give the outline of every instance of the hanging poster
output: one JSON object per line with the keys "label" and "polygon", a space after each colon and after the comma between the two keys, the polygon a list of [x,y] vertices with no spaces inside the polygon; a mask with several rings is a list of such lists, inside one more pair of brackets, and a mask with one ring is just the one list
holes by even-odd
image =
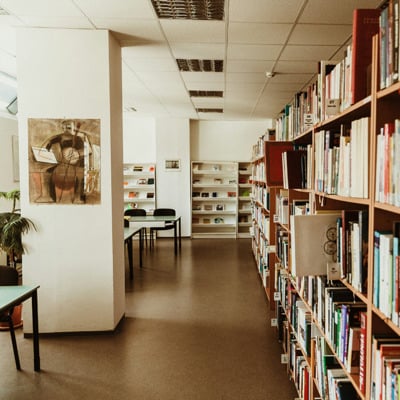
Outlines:
{"label": "hanging poster", "polygon": [[37,119],[29,118],[28,122],[29,170],[29,194],[31,203],[64,204],[100,204],[101,197],[100,182],[100,119]]}

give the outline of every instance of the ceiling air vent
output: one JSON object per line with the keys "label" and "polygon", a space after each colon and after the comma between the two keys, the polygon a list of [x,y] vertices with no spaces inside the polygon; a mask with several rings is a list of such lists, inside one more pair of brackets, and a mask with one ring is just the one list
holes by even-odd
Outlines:
{"label": "ceiling air vent", "polygon": [[152,3],[158,18],[171,19],[209,20],[224,20],[224,0],[152,0]]}
{"label": "ceiling air vent", "polygon": [[223,109],[221,108],[196,108],[196,111],[199,113],[223,113]]}
{"label": "ceiling air vent", "polygon": [[176,59],[180,71],[189,72],[223,72],[223,60],[210,60],[188,59]]}
{"label": "ceiling air vent", "polygon": [[223,91],[216,91],[198,90],[190,90],[189,93],[191,97],[213,97],[222,98],[223,96]]}

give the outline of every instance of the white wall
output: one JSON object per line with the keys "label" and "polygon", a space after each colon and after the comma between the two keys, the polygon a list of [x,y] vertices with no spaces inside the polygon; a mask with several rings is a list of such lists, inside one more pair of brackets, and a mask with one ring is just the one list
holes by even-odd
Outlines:
{"label": "white wall", "polygon": [[[120,71],[121,56],[119,47],[106,30],[21,29],[17,32],[20,158],[28,161],[28,139],[27,118],[100,118],[101,125],[101,205],[29,204],[28,163],[21,163],[21,188],[23,213],[37,223],[38,231],[27,235],[25,242],[29,253],[23,257],[23,283],[40,285],[39,296],[40,332],[97,331],[112,330],[124,312],[124,254],[122,220],[122,115],[121,100]],[[28,312],[24,313],[25,329],[31,330],[29,308],[25,308]]]}
{"label": "white wall", "polygon": [[[182,229],[182,236],[190,236],[191,214],[190,201],[191,197],[190,192],[190,128],[188,119],[171,119],[156,119],[156,153],[157,157],[156,178],[156,193],[157,207],[174,208],[181,217]],[[180,171],[165,171],[165,160],[173,160],[175,159],[180,160],[181,167]]]}
{"label": "white wall", "polygon": [[123,163],[155,163],[156,161],[155,124],[155,119],[153,118],[138,117],[133,113],[129,113],[125,112],[123,116]]}
{"label": "white wall", "polygon": [[252,147],[257,141],[268,129],[272,127],[273,120],[251,121],[201,121],[191,121],[191,155],[192,161],[246,161],[251,159]]}

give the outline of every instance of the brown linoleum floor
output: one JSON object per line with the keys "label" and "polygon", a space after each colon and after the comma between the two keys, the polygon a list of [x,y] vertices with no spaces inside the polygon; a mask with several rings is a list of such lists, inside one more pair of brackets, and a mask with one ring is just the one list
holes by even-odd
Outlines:
{"label": "brown linoleum floor", "polygon": [[42,373],[33,372],[31,339],[23,339],[22,330],[18,330],[18,343],[23,371],[18,372],[15,368],[8,332],[0,332],[0,400],[42,400],[53,399],[104,400],[288,400],[296,397],[293,385],[290,381],[280,360],[281,349],[274,330],[269,324],[269,308],[254,264],[249,239],[183,239],[181,255],[174,257],[171,239],[158,239],[155,252],[145,254],[143,270],[135,267],[135,281],[126,283],[126,317],[116,333],[103,335],[42,337],[40,342]]}

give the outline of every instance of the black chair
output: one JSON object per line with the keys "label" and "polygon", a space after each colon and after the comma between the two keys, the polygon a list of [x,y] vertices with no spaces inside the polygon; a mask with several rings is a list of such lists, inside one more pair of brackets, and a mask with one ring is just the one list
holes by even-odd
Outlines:
{"label": "black chair", "polygon": [[[146,210],[144,209],[140,209],[137,208],[133,209],[126,209],[124,212],[124,217],[137,216],[146,216],[147,214]],[[147,229],[144,229],[145,238],[146,244],[146,248],[147,246]],[[125,220],[124,221],[124,225],[125,227],[129,227],[129,221]]]}
{"label": "black chair", "polygon": [[[161,227],[156,227],[150,228],[150,247],[151,249],[154,245],[154,236],[157,231],[161,231],[174,229],[174,223],[175,222],[171,221],[172,222],[166,221],[165,226]],[[168,208],[158,208],[154,210],[153,215],[156,216],[176,216],[176,213],[174,209]]]}
{"label": "black chair", "polygon": [[[0,314],[0,322],[8,323],[13,349],[16,367],[19,371],[21,369],[15,333],[12,317],[14,309],[14,306]],[[0,286],[9,286],[18,285],[18,281],[19,279],[17,270],[14,268],[6,266],[0,266]]]}

